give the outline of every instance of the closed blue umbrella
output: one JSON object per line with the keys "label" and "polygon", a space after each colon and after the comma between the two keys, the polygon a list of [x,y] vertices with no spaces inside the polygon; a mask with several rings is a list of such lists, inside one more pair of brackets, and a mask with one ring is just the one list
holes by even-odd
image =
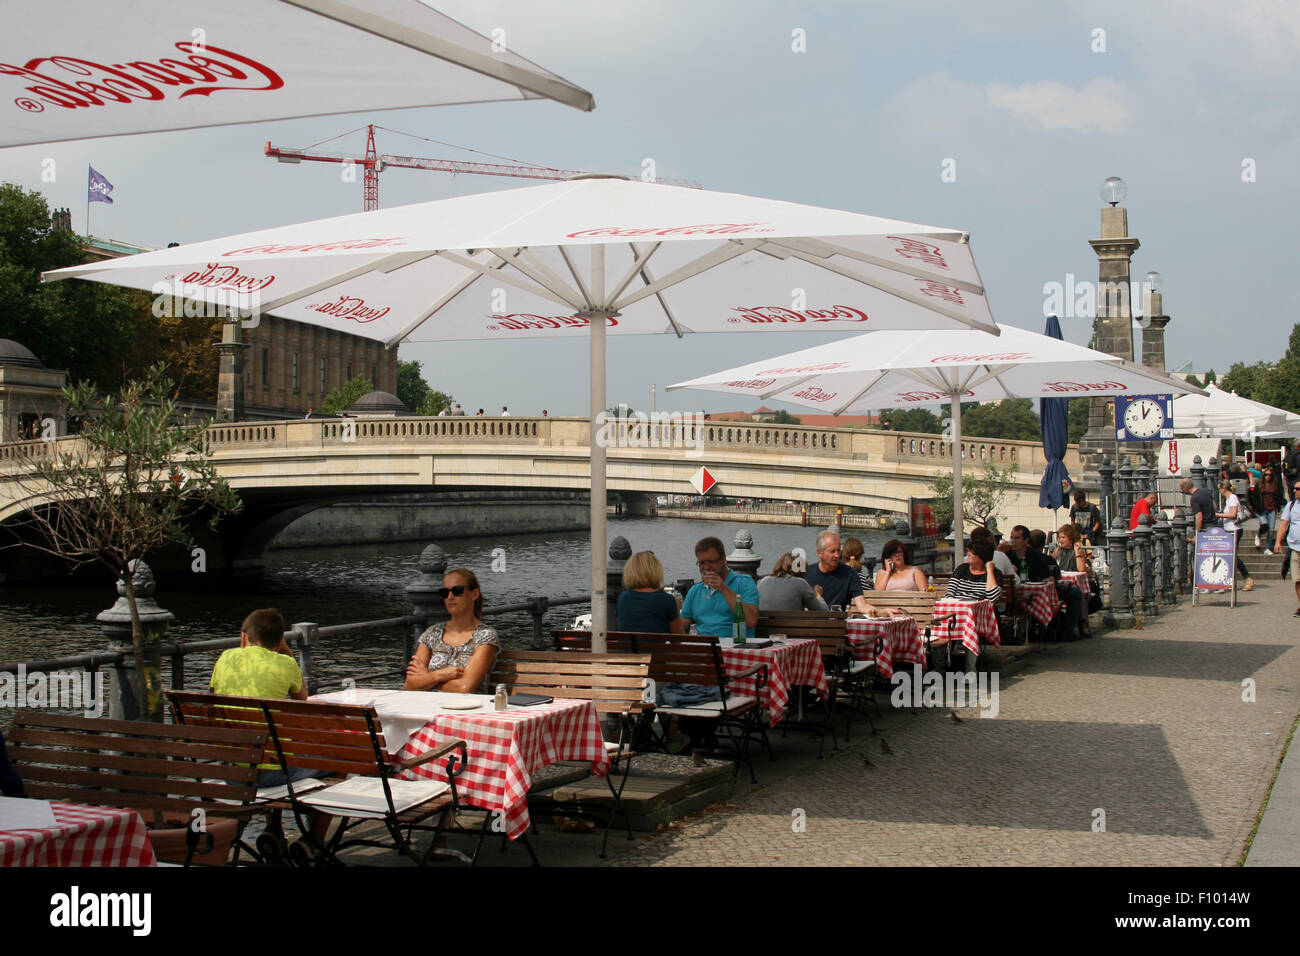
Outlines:
{"label": "closed blue umbrella", "polygon": [[[1070,479],[1063,458],[1068,444],[1068,414],[1069,400],[1061,398],[1040,398],[1040,426],[1046,464],[1040,489],[1039,506],[1055,510],[1062,507],[1067,495],[1066,486]],[[1058,318],[1054,315],[1048,318],[1044,334],[1049,337],[1064,340]]]}

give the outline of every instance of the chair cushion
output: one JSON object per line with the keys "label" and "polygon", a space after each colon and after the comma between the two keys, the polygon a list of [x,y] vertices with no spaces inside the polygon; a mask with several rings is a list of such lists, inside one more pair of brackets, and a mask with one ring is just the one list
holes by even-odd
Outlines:
{"label": "chair cushion", "polygon": [[720,717],[726,714],[732,714],[749,708],[757,704],[757,699],[752,696],[732,695],[725,701],[710,701],[687,707],[671,707],[661,706],[656,708],[657,713],[692,717]]}

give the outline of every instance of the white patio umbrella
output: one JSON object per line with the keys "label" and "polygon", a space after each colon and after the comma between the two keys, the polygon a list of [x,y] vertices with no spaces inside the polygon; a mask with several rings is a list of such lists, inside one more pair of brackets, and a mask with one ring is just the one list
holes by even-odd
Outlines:
{"label": "white patio umbrella", "polygon": [[404,340],[513,339],[591,334],[591,488],[593,645],[603,647],[605,628],[605,449],[594,440],[605,404],[605,334],[621,334],[865,329],[981,328],[996,331],[964,232],[765,199],[598,177],[348,215],[59,270],[45,279],[78,277],[267,312],[396,344]]}
{"label": "white patio umbrella", "polygon": [[1177,433],[1216,438],[1267,438],[1300,437],[1300,415],[1243,397],[1220,388],[1213,382],[1205,386],[1204,395],[1187,395],[1174,399],[1174,428]]}
{"label": "white patio umbrella", "polygon": [[514,53],[507,37],[486,38],[416,0],[184,0],[113,2],[98,0],[43,0],[39,7],[7,17],[0,43],[0,75],[5,77],[0,103],[0,147],[317,115],[437,105],[545,98],[584,110],[594,109],[593,95]]}
{"label": "white patio umbrella", "polygon": [[[826,409],[833,414],[891,406],[950,404],[953,450],[962,449],[961,402],[993,401],[1011,398],[1051,398],[1196,391],[1185,382],[1158,371],[1055,338],[1005,326],[997,338],[980,331],[874,332],[668,386],[670,390],[689,388],[732,393]],[[953,457],[953,526],[955,535],[964,535],[961,490],[963,455],[957,451]]]}

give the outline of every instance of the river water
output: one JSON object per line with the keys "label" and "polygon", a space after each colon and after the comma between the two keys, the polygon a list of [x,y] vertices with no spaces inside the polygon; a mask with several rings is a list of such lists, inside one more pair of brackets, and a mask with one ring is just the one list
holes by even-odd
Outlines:
{"label": "river water", "polygon": [[[247,612],[260,607],[277,606],[288,623],[311,621],[322,626],[397,616],[411,612],[403,588],[418,576],[419,542],[268,551],[265,572],[259,577],[225,584],[196,575],[194,587],[159,589],[157,604],[177,615],[169,633],[174,640],[189,641],[236,635]],[[517,603],[542,594],[555,598],[588,592],[590,546],[587,531],[568,532],[439,540],[451,568],[465,566],[477,572],[486,605]],[[105,649],[106,640],[94,616],[111,605],[115,595],[106,589],[0,587],[0,662],[42,659]],[[817,529],[787,525],[610,516],[609,537],[626,537],[634,551],[653,550],[666,568],[665,583],[698,576],[692,547],[699,538],[714,534],[732,551],[736,531],[750,529],[765,574],[782,552],[801,546],[812,556]],[[402,632],[324,638],[317,649],[315,677],[328,680],[404,665]],[[526,647],[532,642],[531,618],[525,613],[489,619],[507,646]],[[190,688],[204,687],[217,653],[188,656],[185,681]],[[567,626],[588,604],[551,609],[544,620],[548,628]],[[877,554],[889,535],[883,532],[856,531],[868,554]]]}

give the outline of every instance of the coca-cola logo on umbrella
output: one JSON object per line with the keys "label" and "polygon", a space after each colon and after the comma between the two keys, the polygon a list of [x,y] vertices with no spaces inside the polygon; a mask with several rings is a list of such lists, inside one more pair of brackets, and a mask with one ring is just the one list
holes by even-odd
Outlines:
{"label": "coca-cola logo on umbrella", "polygon": [[1032,353],[1022,352],[1003,352],[999,353],[971,354],[948,354],[935,357],[930,360],[930,364],[953,363],[1005,363],[1026,360],[1032,358]]}
{"label": "coca-cola logo on umbrella", "polygon": [[405,246],[407,242],[406,237],[386,237],[382,238],[366,238],[346,239],[315,243],[293,244],[267,244],[244,247],[224,252],[225,256],[248,255],[270,255],[296,253],[312,253],[338,251],[352,251]]}
{"label": "coca-cola logo on umbrella", "polygon": [[897,236],[886,237],[899,243],[894,249],[901,257],[909,259],[916,259],[945,270],[950,269],[940,247],[913,238]]}
{"label": "coca-cola logo on umbrella", "polygon": [[1087,383],[1067,381],[1059,382],[1044,382],[1043,387],[1044,391],[1060,393],[1073,392],[1104,391],[1110,391],[1114,390],[1127,391],[1128,387],[1122,383],[1110,381],[1094,383]]}
{"label": "coca-cola logo on umbrella", "polygon": [[138,60],[104,64],[76,57],[55,55],[34,58],[22,65],[0,64],[0,74],[17,77],[28,82],[25,89],[32,96],[15,98],[15,104],[25,112],[40,113],[49,105],[67,109],[163,100],[172,92],[180,90],[176,99],[228,90],[265,91],[280,89],[285,85],[283,79],[270,67],[229,50],[190,42],[177,42],[174,47],[187,56],[182,59],[163,57],[154,61]]}
{"label": "coca-cola logo on umbrella", "polygon": [[959,290],[936,281],[925,279],[917,279],[921,292],[926,295],[938,298],[956,305],[961,306],[965,304],[963,296]]}
{"label": "coca-cola logo on umbrella", "polygon": [[794,367],[778,367],[759,370],[753,374],[759,375],[784,375],[831,371],[848,368],[848,363],[840,361]]}
{"label": "coca-cola logo on umbrella", "polygon": [[809,401],[822,403],[830,401],[836,397],[837,392],[827,392],[813,385],[798,392],[793,393],[793,397]]}
{"label": "coca-cola logo on umbrella", "polygon": [[[534,314],[495,314],[488,317],[496,323],[487,326],[487,331],[516,331],[575,328],[586,329],[591,324],[587,318],[579,315],[555,316],[545,316]],[[619,325],[617,319],[609,316],[606,321],[607,328]]]}
{"label": "coca-cola logo on umbrella", "polygon": [[178,280],[182,288],[187,285],[205,288],[218,288],[247,293],[260,291],[270,286],[275,280],[275,275],[261,276],[244,273],[236,266],[217,263],[208,263],[205,272],[194,271],[182,276],[173,274],[163,278]]}
{"label": "coca-cola logo on umbrella", "polygon": [[775,384],[777,379],[753,379],[755,380],[737,381],[732,381],[724,383],[724,387],[742,389],[765,389]]}
{"label": "coca-cola logo on umbrella", "polygon": [[[897,399],[901,401],[910,402],[930,402],[942,400],[947,400],[951,397],[948,393],[933,391],[925,391],[913,390],[915,391],[902,392],[897,394]],[[973,397],[974,393],[970,391],[964,393],[963,397]]]}
{"label": "coca-cola logo on umbrella", "polygon": [[340,296],[338,300],[334,302],[309,305],[305,308],[324,314],[347,319],[363,324],[371,322],[383,317],[391,311],[390,307],[380,308],[372,304],[367,304],[365,300],[358,297]]}
{"label": "coca-cola logo on umbrella", "polygon": [[862,323],[870,321],[868,314],[856,308],[841,305],[837,305],[827,309],[808,309],[800,310],[775,306],[736,307],[732,310],[740,314],[728,317],[727,322],[731,324],[739,323],[762,324],[798,324],[818,322],[839,322]]}
{"label": "coca-cola logo on umbrella", "polygon": [[662,236],[729,235],[751,232],[774,232],[774,227],[761,223],[717,223],[665,227],[659,226],[639,227],[619,226],[601,227],[577,231],[567,234],[568,238],[576,239],[585,238]]}

